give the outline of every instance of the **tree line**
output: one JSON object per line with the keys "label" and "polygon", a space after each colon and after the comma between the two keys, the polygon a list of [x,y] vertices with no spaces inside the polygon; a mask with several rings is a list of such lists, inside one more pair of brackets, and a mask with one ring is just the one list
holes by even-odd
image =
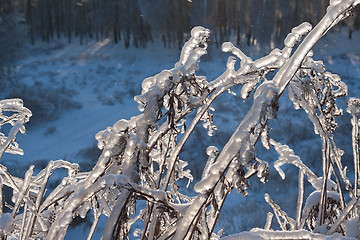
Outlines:
{"label": "tree line", "polygon": [[[48,43],[55,38],[66,37],[70,43],[75,38],[79,40],[81,44],[90,39],[100,40],[111,37],[115,43],[122,42],[126,46],[144,47],[155,39],[161,39],[165,47],[176,46],[180,48],[186,38],[189,31],[193,26],[202,25],[210,29],[214,33],[212,40],[218,43],[225,41],[232,40],[239,45],[244,44],[251,45],[259,43],[279,43],[292,28],[302,22],[307,21],[313,24],[319,21],[320,17],[324,15],[329,0],[314,1],[310,0],[199,0],[193,2],[184,0],[48,0],[0,0],[0,17],[4,19],[11,14],[22,14],[25,23],[28,27],[28,37],[33,44],[39,39]],[[349,26],[349,37],[351,38],[353,29],[359,28],[360,18],[358,11],[354,11],[354,17],[343,24]],[[1,25],[7,23],[0,20]]]}

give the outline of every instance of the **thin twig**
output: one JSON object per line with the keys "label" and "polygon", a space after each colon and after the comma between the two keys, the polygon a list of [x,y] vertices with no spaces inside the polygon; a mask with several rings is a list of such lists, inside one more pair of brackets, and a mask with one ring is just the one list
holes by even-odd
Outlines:
{"label": "thin twig", "polygon": [[295,229],[298,230],[300,229],[302,208],[303,204],[304,196],[304,174],[303,170],[299,169],[298,184],[298,196],[297,203],[296,220],[296,225]]}

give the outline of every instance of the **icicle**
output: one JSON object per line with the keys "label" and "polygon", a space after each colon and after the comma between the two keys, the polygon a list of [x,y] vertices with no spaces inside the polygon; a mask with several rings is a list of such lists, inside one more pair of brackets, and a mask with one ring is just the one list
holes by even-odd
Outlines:
{"label": "icicle", "polygon": [[269,212],[267,214],[266,223],[264,227],[264,230],[270,230],[271,228],[273,217],[273,213]]}
{"label": "icicle", "polygon": [[207,162],[204,168],[201,179],[204,179],[209,175],[211,167],[212,167],[215,162],[216,157],[218,156],[219,152],[218,148],[217,148],[214,146],[210,146],[206,149],[206,153],[209,157]]}
{"label": "icicle", "polygon": [[256,158],[257,163],[256,164],[257,176],[263,184],[264,183],[267,181],[270,170],[268,162],[260,160],[261,159]]}
{"label": "icicle", "polygon": [[269,143],[270,138],[269,133],[269,126],[270,125],[266,124],[262,132],[261,133],[261,142],[263,146],[267,149],[270,149],[271,145],[270,147],[270,141]]}
{"label": "icicle", "polygon": [[294,229],[300,229],[301,221],[301,216],[303,204],[304,194],[304,174],[303,170],[299,169],[298,182],[298,195],[296,213],[296,228]]}
{"label": "icicle", "polygon": [[241,97],[244,99],[248,99],[256,87],[256,85],[259,83],[256,81],[251,81],[253,82],[249,82],[245,84],[244,84],[241,90]]}
{"label": "icicle", "polygon": [[358,198],[358,188],[360,172],[360,162],[359,157],[360,159],[359,148],[359,137],[360,139],[359,121],[360,103],[360,99],[354,98],[350,98],[348,102],[347,112],[351,114],[352,116],[351,122],[352,126],[352,147],[353,151],[354,173],[354,198]]}

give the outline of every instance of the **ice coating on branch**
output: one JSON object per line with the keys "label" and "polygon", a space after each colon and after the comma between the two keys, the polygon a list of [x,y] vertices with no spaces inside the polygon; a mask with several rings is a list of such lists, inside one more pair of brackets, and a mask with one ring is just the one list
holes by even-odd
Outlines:
{"label": "ice coating on branch", "polygon": [[206,150],[206,154],[209,156],[206,164],[204,168],[203,173],[201,179],[203,179],[207,177],[209,175],[214,164],[217,156],[218,156],[219,152],[218,148],[214,146],[209,146]]}
{"label": "ice coating on branch", "polygon": [[292,34],[293,32],[294,34],[303,36],[310,32],[312,30],[312,26],[311,24],[307,22],[304,22],[298,26],[293,28],[292,30]]}
{"label": "ice coating on branch", "polygon": [[194,189],[195,192],[200,193],[209,191],[212,187],[212,181],[216,179],[216,178],[219,174],[220,168],[219,170],[220,164],[220,163],[215,162],[218,153],[214,148],[212,152],[210,156],[209,154],[209,158],[203,172],[201,180],[197,183],[195,184]]}
{"label": "ice coating on branch", "polygon": [[15,98],[13,99],[8,99],[0,100],[0,107],[1,111],[14,111],[25,112],[26,114],[31,116],[31,111],[23,106],[23,102],[22,99]]}
{"label": "ice coating on branch", "polygon": [[274,167],[278,172],[282,179],[285,179],[285,174],[283,170],[282,171],[281,166],[288,163],[293,165],[297,167],[303,171],[308,177],[308,181],[312,184],[315,189],[319,189],[318,186],[322,187],[321,186],[321,181],[319,186],[319,180],[317,176],[308,168],[294,152],[290,147],[284,144],[279,143],[272,139],[270,139],[270,144],[274,146],[279,156],[278,160],[274,162]]}
{"label": "ice coating on branch", "polygon": [[360,112],[360,99],[352,97],[350,97],[348,101],[348,103],[347,112],[351,114],[359,114]]}
{"label": "ice coating on branch", "polygon": [[327,10],[328,12],[332,10],[334,7],[342,2],[342,0],[330,0],[329,5],[327,8]]}
{"label": "ice coating on branch", "polygon": [[302,66],[296,74],[296,75],[289,84],[288,92],[290,100],[294,103],[295,109],[303,108],[307,113],[309,118],[313,124],[315,133],[324,137],[330,134],[331,136],[337,125],[335,118],[343,113],[336,103],[336,98],[347,96],[347,87],[345,83],[343,83],[338,75],[329,72],[325,72],[325,67],[321,61],[315,61],[309,56],[307,56]]}
{"label": "ice coating on branch", "polygon": [[[205,179],[202,180],[195,184],[194,189],[195,192],[199,193],[203,193],[211,190],[213,186],[211,181],[209,180],[211,179],[215,179],[218,175],[218,174],[211,172],[209,173],[211,174],[207,174]],[[213,168],[214,170],[217,168]]]}
{"label": "ice coating on branch", "polygon": [[210,30],[200,26],[196,26],[198,27],[194,27],[191,31],[191,36],[190,40],[186,42],[182,50],[180,57],[180,59],[177,65],[180,64],[185,65],[193,51],[195,49],[200,46],[198,45],[200,44],[204,44],[206,49],[206,42],[209,37],[210,34]]}
{"label": "ice coating on branch", "polygon": [[232,70],[235,70],[235,64],[237,60],[234,56],[229,56],[227,62],[226,67],[229,72],[230,74]]}
{"label": "ice coating on branch", "polygon": [[30,120],[28,119],[32,116],[32,112],[30,110],[23,106],[23,101],[20,99],[14,98],[16,99],[10,99],[0,100],[0,130],[3,125],[8,124],[12,126],[7,137],[4,133],[0,132],[0,160],[4,152],[23,155],[23,150],[19,148],[19,146],[16,140],[16,136],[18,132],[25,134],[25,129],[24,124]]}
{"label": "ice coating on branch", "polygon": [[183,71],[184,75],[189,75],[193,74],[197,71],[199,67],[197,63],[199,62],[201,57],[207,53],[206,49],[202,48],[196,48],[196,49],[192,51],[183,67]]}
{"label": "ice coating on branch", "polygon": [[306,21],[298,26],[293,28],[291,32],[291,33],[288,34],[284,41],[284,45],[291,48],[295,46],[296,43],[300,41],[301,38],[312,30],[312,25]]}
{"label": "ice coating on branch", "polygon": [[[283,231],[289,230],[291,231],[295,230],[296,226],[295,220],[290,217],[281,209],[279,205],[274,202],[270,197],[269,194],[265,193],[264,196],[265,201],[271,206],[275,214],[277,219],[280,226]],[[285,222],[280,221],[280,216],[284,221]]]}
{"label": "ice coating on branch", "polygon": [[241,60],[241,65],[242,67],[248,65],[250,66],[253,62],[251,58],[245,55],[240,49],[236,47],[230,42],[224,42],[222,45],[222,51],[225,52],[229,52],[233,54]]}
{"label": "ice coating on branch", "polygon": [[343,82],[341,80],[340,76],[336,74],[334,74],[330,72],[324,72],[324,77],[329,80],[331,84],[338,88],[339,89],[335,89],[333,92],[334,97],[343,97],[347,95],[348,93],[348,89],[347,85]]}
{"label": "ice coating on branch", "polygon": [[70,212],[66,212],[59,221],[60,226],[58,226],[63,228],[68,226],[71,222],[72,217],[72,213]]}
{"label": "ice coating on branch", "polygon": [[248,99],[250,96],[252,92],[253,92],[257,85],[258,81],[253,81],[251,82],[245,83],[242,88],[241,91],[241,97],[244,99]]}
{"label": "ice coating on branch", "polygon": [[342,0],[330,0],[329,5],[330,3],[330,6],[336,5],[340,3],[341,3]]}
{"label": "ice coating on branch", "polygon": [[84,219],[86,218],[87,213],[92,207],[91,202],[89,201],[84,202],[77,210],[76,209],[75,215],[77,215]]}
{"label": "ice coating on branch", "polygon": [[224,42],[222,45],[222,51],[225,52],[231,52],[233,50],[234,46],[231,42]]}
{"label": "ice coating on branch", "polygon": [[[351,12],[355,6],[359,4],[360,2],[359,0],[330,0],[330,4],[327,8],[327,14],[335,18],[334,22],[332,22],[332,27],[338,23],[345,18],[352,15]],[[350,6],[349,8],[349,4],[351,4]]]}
{"label": "ice coating on branch", "polygon": [[189,179],[188,180],[187,188],[189,185],[193,180],[194,179],[191,173],[190,169],[188,169],[184,170],[184,168],[188,166],[188,162],[180,160],[179,159],[176,165],[176,170],[177,174],[180,179],[185,178]]}
{"label": "ice coating on branch", "polygon": [[117,121],[113,126],[114,131],[117,133],[124,132],[128,129],[129,121],[124,119],[120,119],[122,120]]}
{"label": "ice coating on branch", "polygon": [[213,136],[214,133],[217,129],[216,125],[213,124],[213,113],[210,111],[214,111],[216,110],[212,107],[210,107],[205,113],[202,117],[201,120],[204,122],[203,125],[204,128],[208,129],[208,133],[207,131],[208,136]]}
{"label": "ice coating on branch", "polygon": [[149,91],[156,83],[156,77],[158,75],[155,75],[155,76],[146,78],[144,79],[141,86],[142,86],[142,94],[143,94]]}
{"label": "ice coating on branch", "polygon": [[261,133],[261,142],[263,146],[267,149],[270,149],[271,145],[270,147],[270,141],[269,143],[270,138],[269,133],[269,128],[270,128],[268,124],[266,124],[262,132]]}
{"label": "ice coating on branch", "polygon": [[[230,141],[232,143],[225,153],[223,153],[226,157],[239,155],[238,164],[251,168],[251,163],[256,162],[255,153],[255,149],[251,141],[247,131],[252,131],[258,125],[265,124],[265,119],[271,119],[276,117],[276,111],[278,107],[277,102],[277,88],[270,82],[264,82],[258,89],[254,97],[254,104],[251,111],[252,114],[248,114],[243,120],[241,124],[242,128],[239,127],[232,137]],[[194,186],[194,191],[201,193],[205,193],[209,191],[213,188],[218,175],[225,169],[226,169],[230,161],[218,161],[211,166],[209,175]],[[265,166],[260,170],[266,170]],[[258,175],[263,178],[262,174]],[[256,117],[256,121],[252,119]]]}
{"label": "ice coating on branch", "polygon": [[261,118],[274,119],[277,117],[276,113],[278,109],[279,105],[278,104],[278,89],[273,83],[269,81],[270,82],[263,82],[258,88],[254,95],[254,101],[258,101],[260,106],[261,106],[260,110]]}
{"label": "ice coating on branch", "polygon": [[160,91],[166,91],[171,87],[172,83],[171,79],[173,75],[174,74],[170,71],[168,70],[164,70],[156,76],[156,85]]}
{"label": "ice coating on branch", "polygon": [[[187,178],[191,182],[193,178],[189,170],[183,169],[187,166],[187,162],[178,159],[178,152],[181,147],[171,141],[167,142],[166,138],[180,133],[187,134],[193,130],[186,130],[185,121],[182,121],[184,116],[203,103],[209,96],[208,85],[205,77],[200,77],[195,75],[201,57],[206,53],[207,43],[210,31],[202,27],[195,27],[192,31],[190,40],[186,42],[182,51],[179,62],[176,63],[174,68],[169,70],[165,70],[154,76],[143,81],[141,95],[133,97],[138,104],[138,109],[144,112],[129,122],[129,130],[124,138],[125,146],[123,157],[121,159],[123,173],[129,175],[134,182],[141,180],[144,185],[149,186],[158,186],[165,190],[170,184],[171,194],[181,198],[177,201],[181,201],[182,195],[178,195],[175,183],[178,179]],[[106,229],[110,235],[117,217],[116,213],[121,211],[120,206],[110,214]],[[216,128],[212,123],[212,114],[207,110],[207,114],[199,115],[201,119],[205,120],[210,133]],[[104,163],[111,161],[113,150],[108,151],[108,155],[106,149],[108,144],[106,144],[103,151]],[[102,138],[100,135],[99,139],[106,139],[111,129],[104,132]],[[154,163],[160,164],[156,168],[160,168],[154,174]],[[161,127],[158,126],[159,122],[166,120]]]}
{"label": "ice coating on branch", "polygon": [[279,55],[270,53],[270,54],[260,59],[255,61],[254,63],[254,67],[259,68],[263,68],[261,67],[267,66],[274,63],[279,59]]}
{"label": "ice coating on branch", "polygon": [[293,28],[291,32],[291,33],[288,34],[284,41],[284,44],[285,46],[282,51],[283,57],[286,59],[290,57],[292,50],[295,46],[301,39],[301,38],[305,36],[312,30],[312,26],[310,23],[304,22],[298,26]]}
{"label": "ice coating on branch", "polygon": [[[153,125],[164,116],[163,113],[162,107],[167,110],[166,114],[168,121],[172,128],[174,128],[176,116],[180,113],[182,109],[188,106],[193,107],[201,103],[199,97],[202,93],[203,89],[207,87],[207,82],[205,77],[194,76],[199,67],[198,64],[202,56],[206,53],[207,43],[210,31],[202,27],[195,27],[192,31],[192,36],[185,44],[184,48],[182,50],[179,62],[176,63],[174,68],[169,70],[164,70],[152,77],[146,78],[143,82],[141,95],[135,96],[134,99],[138,104],[138,109],[144,113],[142,119],[142,125]],[[137,126],[141,125],[139,121]]]}
{"label": "ice coating on branch", "polygon": [[219,152],[218,148],[214,146],[210,146],[206,149],[206,154],[209,156],[213,156],[211,155],[217,156]]}
{"label": "ice coating on branch", "polygon": [[106,146],[104,145],[115,146],[117,143],[118,145],[119,137],[124,134],[125,131],[127,131],[129,123],[126,119],[121,119],[114,124],[113,127],[108,127],[104,130],[99,132],[95,135],[95,138],[98,142],[97,147],[101,150]]}
{"label": "ice coating on branch", "polygon": [[270,172],[270,170],[268,162],[260,160],[261,159],[256,158],[257,164],[255,165],[257,173],[256,174],[258,178],[259,178],[262,183],[264,183],[268,180],[268,176]]}

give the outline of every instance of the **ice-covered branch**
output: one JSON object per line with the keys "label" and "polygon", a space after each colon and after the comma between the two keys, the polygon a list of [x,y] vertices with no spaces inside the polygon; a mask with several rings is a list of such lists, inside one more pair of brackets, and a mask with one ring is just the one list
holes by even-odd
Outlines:
{"label": "ice-covered branch", "polygon": [[[296,50],[290,59],[291,60],[286,63],[286,67],[282,68],[275,76],[273,81],[280,88],[279,94],[281,95],[289,83],[293,78],[296,72],[301,65],[304,59],[309,52],[314,46],[327,32],[334,24],[338,22],[339,18],[343,18],[346,17],[346,13],[353,7],[359,3],[354,0],[345,0],[343,1],[338,1],[331,4],[326,14],[308,35]],[[298,30],[302,30],[298,33],[301,34],[304,30],[309,31],[308,27],[305,27]]]}
{"label": "ice-covered branch", "polygon": [[320,189],[320,187],[318,181],[318,177],[303,163],[299,157],[295,155],[293,150],[288,147],[287,145],[283,145],[279,143],[272,139],[270,139],[270,144],[272,144],[279,155],[280,155],[278,160],[274,162],[274,166],[275,168],[278,172],[282,179],[285,179],[285,174],[283,170],[281,168],[282,165],[287,164],[292,164],[297,167],[307,175],[308,179],[308,181],[312,184],[315,189]]}
{"label": "ice-covered branch", "polygon": [[[210,81],[203,76],[196,76],[200,60],[207,53],[210,31],[202,27],[193,28],[190,39],[184,45],[179,60],[172,69],[165,70],[143,81],[141,95],[134,97],[141,113],[128,120],[121,120],[95,135],[102,153],[91,172],[79,173],[79,166],[62,160],[51,161],[47,167],[35,176],[31,166],[23,179],[12,176],[4,166],[0,165],[0,183],[11,187],[14,193],[10,216],[4,214],[5,200],[0,197],[0,225],[5,227],[0,234],[10,236],[8,224],[15,226],[15,234],[22,239],[42,238],[47,239],[64,239],[69,225],[75,216],[85,217],[91,208],[95,216],[87,239],[92,237],[102,214],[108,217],[102,240],[127,239],[137,221],[143,221],[143,230],[137,230],[133,233],[142,239],[219,239],[222,233],[214,234],[215,226],[228,194],[234,189],[246,196],[249,186],[248,179],[256,175],[262,182],[266,182],[269,172],[269,164],[255,156],[255,147],[259,139],[266,148],[273,146],[280,156],[274,165],[281,177],[286,177],[280,166],[289,163],[299,167],[299,194],[295,221],[291,218],[266,194],[265,199],[273,209],[284,232],[271,231],[272,215],[268,215],[266,230],[258,230],[224,238],[229,239],[248,237],[292,239],[300,237],[319,238],[324,236],[303,230],[306,221],[311,231],[316,231],[326,223],[333,228],[327,233],[343,232],[342,223],[356,204],[359,173],[359,144],[358,101],[350,100],[349,111],[353,116],[353,138],[355,177],[355,189],[353,199],[346,207],[340,181],[350,184],[341,162],[342,151],[337,148],[332,134],[336,127],[335,117],[342,113],[335,103],[335,99],[347,95],[347,88],[338,75],[326,72],[322,61],[315,61],[311,50],[318,40],[353,8],[359,0],[331,1],[326,14],[314,30],[308,22],[294,28],[284,41],[284,49],[275,49],[261,59],[251,59],[241,50],[228,41],[222,45],[222,51],[231,54],[228,58],[225,70],[220,76]],[[194,179],[187,168],[188,162],[180,158],[180,153],[200,122],[204,120],[209,136],[217,129],[213,122],[213,102],[221,95],[236,85],[242,85],[241,97],[247,99],[253,94],[253,105],[222,150],[212,146],[206,150],[208,158],[200,180],[193,186],[197,195],[193,197],[183,194],[179,189],[178,180],[186,178],[189,182]],[[318,178],[289,147],[269,139],[269,120],[277,117],[279,98],[288,86],[290,98],[296,108],[303,108],[314,125],[314,129],[323,141],[323,176]],[[0,125],[11,124],[12,128],[7,136],[0,134],[0,159],[4,152],[22,153],[15,140],[16,133],[25,131],[23,126],[29,119],[31,112],[24,107],[20,99],[0,101]],[[68,169],[68,174],[54,190],[46,194],[51,173],[58,168]],[[304,173],[315,190],[307,199],[304,209],[302,209],[304,194]],[[269,73],[276,71],[275,78],[269,80]],[[337,185],[330,179],[334,175],[337,180]],[[341,205],[342,215],[336,211]],[[147,203],[139,204],[139,199]],[[5,115],[4,111],[14,113]]]}
{"label": "ice-covered branch", "polygon": [[348,102],[348,105],[347,112],[351,114],[352,116],[351,122],[352,126],[352,146],[353,150],[354,172],[354,198],[358,198],[358,192],[359,176],[360,170],[359,149],[359,140],[360,136],[359,129],[360,124],[359,123],[360,101],[360,99],[356,98],[350,98]]}
{"label": "ice-covered branch", "polygon": [[[0,127],[5,124],[10,124],[12,127],[7,137],[0,131],[0,160],[5,152],[8,152],[14,154],[23,154],[23,151],[19,148],[17,143],[15,142],[16,136],[19,131],[23,134],[25,133],[25,128],[23,124],[29,121],[29,119],[32,115],[31,111],[23,106],[23,101],[20,99],[8,99],[0,101]],[[6,112],[12,112],[12,115],[9,116],[4,114]]]}
{"label": "ice-covered branch", "polygon": [[[201,192],[199,188],[200,193],[192,205],[188,209],[183,219],[181,220],[173,239],[184,239],[189,237],[189,231],[194,222],[195,217],[205,203],[218,182],[219,178],[214,176],[222,176],[233,159],[236,155],[240,155],[240,160],[246,167],[254,158],[254,154],[250,147],[258,138],[257,134],[252,135],[253,131],[260,126],[260,129],[265,127],[267,120],[274,117],[277,110],[277,100],[300,67],[308,53],[319,39],[323,36],[337,18],[346,11],[353,5],[354,1],[345,1],[335,6],[330,10],[316,27],[309,34],[295,52],[274,77],[273,81],[264,82],[257,90],[254,95],[254,102],[252,107],[221,152],[216,163],[213,171],[214,175],[200,181],[208,184],[200,184],[206,186]],[[293,46],[296,40],[311,30],[309,24],[304,24],[294,31],[284,45]],[[225,46],[225,50],[232,51],[245,62],[247,61],[242,52],[238,51],[229,44]],[[245,72],[252,67],[244,63],[239,72],[246,66]]]}
{"label": "ice-covered branch", "polygon": [[[265,194],[264,199],[265,197],[266,202],[272,207],[279,224],[283,231],[291,230],[290,231],[297,229],[296,228],[296,221],[293,219],[287,216],[287,214],[283,211],[281,210],[280,206],[279,206],[272,200],[268,194]],[[280,218],[280,216],[284,221],[283,223]]]}

